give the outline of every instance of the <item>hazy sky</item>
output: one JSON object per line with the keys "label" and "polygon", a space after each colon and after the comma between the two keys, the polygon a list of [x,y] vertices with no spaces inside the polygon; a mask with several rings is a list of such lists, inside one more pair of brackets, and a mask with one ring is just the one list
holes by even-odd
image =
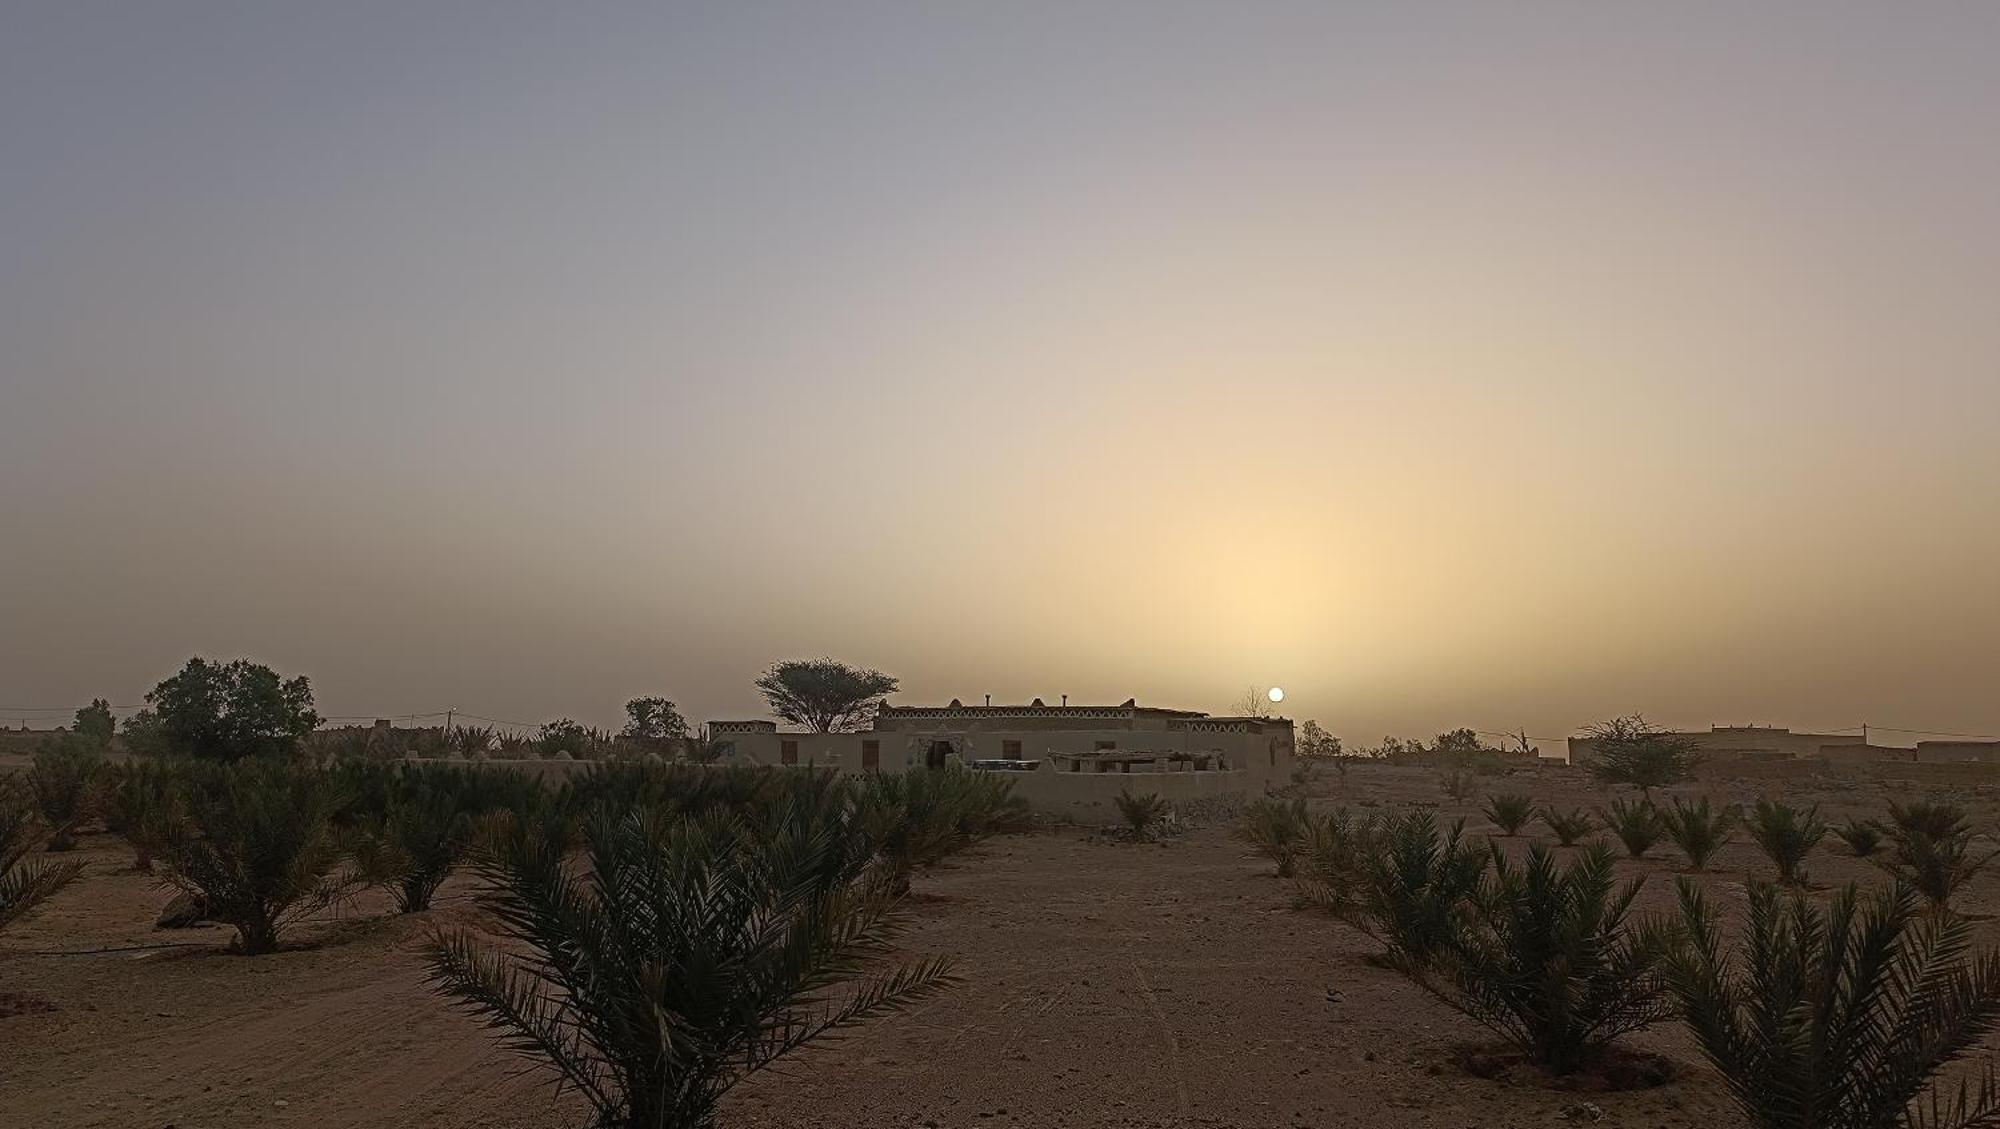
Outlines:
{"label": "hazy sky", "polygon": [[509,719],[613,721],[633,694],[667,693],[698,719],[758,713],[751,678],[774,658],[833,654],[902,675],[908,700],[1125,699],[1218,710],[1250,683],[1286,685],[1292,711],[1357,741],[1465,724],[1551,734],[1632,709],[1675,723],[1883,724],[2000,733],[2000,6],[1985,4],[1199,4],[234,5],[10,3],[0,21],[0,708],[132,701],[191,654],[250,655],[315,679],[324,713],[381,715],[455,707]]}

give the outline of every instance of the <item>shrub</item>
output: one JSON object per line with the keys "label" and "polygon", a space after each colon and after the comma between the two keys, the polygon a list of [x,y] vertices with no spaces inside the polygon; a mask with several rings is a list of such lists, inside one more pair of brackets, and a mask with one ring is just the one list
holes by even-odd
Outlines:
{"label": "shrub", "polygon": [[1790,885],[1802,885],[1806,879],[1799,865],[1827,833],[1827,824],[1817,816],[1817,806],[1801,811],[1781,802],[1760,798],[1748,823],[1752,837],[1776,866],[1779,882]]}
{"label": "shrub", "polygon": [[1170,804],[1155,793],[1134,794],[1123,787],[1114,799],[1117,808],[1133,837],[1141,841],[1150,840],[1155,827],[1166,818],[1170,810]]}
{"label": "shrub", "polygon": [[1455,822],[1448,833],[1441,834],[1433,813],[1418,809],[1388,823],[1376,840],[1372,854],[1363,861],[1364,874],[1352,922],[1385,945],[1384,963],[1397,967],[1418,966],[1460,934],[1468,901],[1477,890],[1492,852],[1475,848],[1463,840],[1463,820]]}
{"label": "shrub", "polygon": [[356,861],[364,880],[391,888],[399,913],[412,913],[427,910],[437,889],[463,857],[472,840],[479,808],[473,806],[472,770],[446,764],[410,764],[394,775],[380,819],[356,843]]}
{"label": "shrub", "polygon": [[1593,832],[1596,828],[1589,813],[1579,807],[1565,812],[1550,808],[1544,808],[1539,815],[1540,820],[1557,838],[1559,845],[1566,847],[1572,846],[1584,836]]}
{"label": "shrub", "polygon": [[588,836],[588,866],[575,870],[560,850],[528,831],[503,838],[484,869],[494,891],[485,898],[512,944],[506,950],[482,948],[465,931],[438,934],[430,950],[431,978],[439,990],[500,1033],[515,1051],[545,1061],[595,1108],[597,1125],[697,1129],[714,1125],[719,1100],[743,1078],[824,1035],[928,997],[950,981],[944,960],[907,962],[845,991],[883,951],[894,930],[893,905],[877,875],[827,828],[800,821],[754,835],[726,816],[662,818],[635,812],[594,825]]}
{"label": "shrub", "polygon": [[180,816],[167,824],[160,852],[168,883],[201,899],[212,918],[235,927],[237,950],[248,956],[274,950],[282,928],[300,914],[327,907],[339,898],[348,886],[331,875],[347,851],[333,824],[340,800],[327,772],[265,760],[246,760],[234,764],[192,766],[176,791]]}
{"label": "shrub", "polygon": [[109,746],[115,733],[116,723],[108,701],[97,697],[89,705],[75,711],[73,732],[100,750]]}
{"label": "shrub", "polygon": [[1533,801],[1530,795],[1518,793],[1498,793],[1490,797],[1483,814],[1507,836],[1516,836],[1533,815]]}
{"label": "shrub", "polygon": [[6,778],[0,776],[0,930],[3,930],[73,880],[81,870],[82,863],[76,860],[31,862],[24,861],[36,838],[34,806],[30,798]]}
{"label": "shrub", "polygon": [[1609,811],[1600,810],[1599,814],[1604,826],[1620,840],[1632,858],[1641,858],[1664,834],[1659,812],[1649,801],[1643,800],[1630,804],[1615,798]]}
{"label": "shrub", "polygon": [[1636,786],[1649,797],[1652,788],[1666,786],[1689,779],[1700,760],[1695,746],[1689,738],[1654,725],[1637,714],[1589,727],[1585,733],[1596,749],[1589,768],[1599,779],[1608,783]]}
{"label": "shrub", "polygon": [[1275,864],[1277,878],[1293,877],[1296,860],[1308,836],[1311,820],[1305,799],[1298,798],[1288,802],[1264,796],[1248,804],[1233,834]]}
{"label": "shrub", "polygon": [[319,724],[308,679],[303,676],[284,681],[268,667],[242,660],[216,664],[195,656],[180,672],[158,684],[145,698],[151,710],[141,728],[157,726],[158,739],[168,751],[189,756],[228,761],[251,757],[285,757],[294,753]]}
{"label": "shrub", "polygon": [[1866,858],[1875,854],[1882,842],[1882,828],[1880,824],[1870,820],[1850,819],[1846,825],[1833,829],[1833,833],[1842,840],[1854,857]]}
{"label": "shrub", "polygon": [[173,782],[166,767],[160,764],[135,762],[118,767],[110,773],[104,794],[103,815],[108,829],[125,840],[134,850],[134,868],[143,873],[152,873],[154,858],[160,849],[167,821],[171,818]]}
{"label": "shrub", "polygon": [[75,849],[75,831],[92,816],[103,762],[97,748],[90,740],[71,734],[59,734],[43,741],[33,758],[27,781],[49,835],[47,849],[58,853]]}
{"label": "shrub", "polygon": [[1713,808],[1705,795],[1692,803],[1674,797],[1669,808],[1660,812],[1661,825],[1677,847],[1687,856],[1692,870],[1705,871],[1709,859],[1730,839],[1735,817],[1731,810]]}
{"label": "shrub", "polygon": [[1424,960],[1404,954],[1395,965],[1444,1002],[1516,1045],[1530,1060],[1562,1075],[1586,1066],[1614,1039],[1670,1017],[1674,1011],[1662,968],[1673,947],[1673,931],[1660,924],[1633,921],[1631,907],[1644,881],[1637,879],[1614,889],[1614,856],[1601,844],[1591,846],[1560,869],[1549,847],[1534,844],[1524,865],[1513,866],[1496,850],[1491,874],[1476,896],[1466,898],[1466,913]]}
{"label": "shrub", "polygon": [[1861,904],[1852,885],[1836,895],[1824,912],[1803,896],[1782,905],[1771,885],[1751,885],[1746,942],[1734,955],[1723,953],[1707,899],[1693,883],[1682,881],[1679,900],[1689,942],[1669,964],[1669,978],[1688,1025],[1750,1123],[1762,1129],[1991,1125],[2000,1113],[2000,1092],[1990,1067],[1975,1094],[1961,1086],[1954,1101],[1917,1102],[1938,1069],[1963,1055],[2000,1020],[2000,956],[1990,951],[1969,960],[1970,930],[1964,919],[1917,915],[1914,895],[1906,889],[1882,891]]}

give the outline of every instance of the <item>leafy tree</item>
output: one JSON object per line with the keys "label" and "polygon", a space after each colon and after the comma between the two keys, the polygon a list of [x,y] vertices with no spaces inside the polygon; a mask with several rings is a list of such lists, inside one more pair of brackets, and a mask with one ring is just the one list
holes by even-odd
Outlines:
{"label": "leafy tree", "polygon": [[931,996],[951,981],[948,964],[935,958],[904,963],[864,982],[863,966],[883,955],[895,925],[894,904],[876,873],[836,829],[820,820],[794,819],[752,833],[728,816],[664,818],[636,811],[614,820],[600,820],[588,830],[587,866],[571,867],[561,847],[532,831],[500,837],[484,872],[493,892],[485,899],[513,945],[488,949],[463,930],[435,935],[430,954],[431,977],[439,990],[488,1023],[517,1052],[542,1060],[595,1108],[597,1126],[614,1129],[706,1129],[716,1124],[718,1103],[742,1079],[830,1033]]}
{"label": "leafy tree", "polygon": [[1898,886],[1861,902],[1852,885],[1836,895],[1824,912],[1804,896],[1782,905],[1773,886],[1752,883],[1745,945],[1734,954],[1725,953],[1706,897],[1694,883],[1683,880],[1678,891],[1688,943],[1668,962],[1668,977],[1688,1025],[1750,1123],[1760,1129],[1964,1129],[2000,1123],[2000,1089],[1990,1066],[1976,1090],[1960,1086],[1954,1099],[1920,1100],[1937,1070],[1966,1054],[2000,1022],[2000,953],[1970,956],[1971,928],[1962,917],[1919,916],[1914,893]]}
{"label": "leafy tree", "polygon": [[856,731],[899,686],[897,680],[878,671],[854,667],[828,658],[813,660],[796,660],[777,663],[755,682],[776,717],[819,733]]}
{"label": "leafy tree", "polygon": [[1307,720],[1301,728],[1295,742],[1295,751],[1299,757],[1310,759],[1329,759],[1344,756],[1341,739],[1329,733],[1315,720]]}
{"label": "leafy tree", "polygon": [[7,777],[0,777],[0,930],[3,930],[73,880],[81,870],[81,860],[24,862],[37,837],[33,801]]}
{"label": "leafy tree", "polygon": [[1505,836],[1516,836],[1533,814],[1533,798],[1526,793],[1498,793],[1490,797],[1483,814],[1499,828]]}
{"label": "leafy tree", "polygon": [[1472,758],[1492,750],[1485,746],[1476,732],[1465,727],[1439,734],[1433,743],[1430,750],[1434,754],[1450,757]]}
{"label": "leafy tree", "polygon": [[1688,858],[1691,869],[1698,872],[1705,870],[1709,859],[1729,840],[1735,817],[1732,809],[1712,807],[1705,795],[1692,803],[1676,797],[1669,808],[1660,813],[1662,825],[1675,844]]}
{"label": "leafy tree", "polygon": [[1586,1066],[1614,1039],[1670,1017],[1674,1010],[1662,968],[1675,943],[1672,931],[1656,923],[1634,921],[1630,911],[1643,879],[1615,887],[1612,853],[1600,843],[1559,869],[1548,846],[1532,844],[1527,862],[1517,867],[1495,850],[1492,872],[1428,955],[1403,954],[1390,963],[1449,1005],[1516,1045],[1530,1060],[1562,1075]]}
{"label": "leafy tree", "polygon": [[99,748],[103,748],[109,745],[114,735],[116,723],[108,701],[98,697],[87,706],[76,710],[73,731]]}
{"label": "leafy tree", "polygon": [[283,681],[268,667],[240,659],[221,664],[195,657],[177,674],[163,681],[145,696],[154,716],[143,725],[157,724],[160,738],[169,752],[230,762],[245,758],[290,756],[319,724],[308,679],[304,675]]}
{"label": "leafy tree", "polygon": [[177,804],[181,816],[167,824],[161,856],[169,883],[201,899],[211,916],[236,928],[236,950],[247,956],[275,950],[282,927],[300,914],[333,905],[349,887],[332,873],[348,852],[346,843],[333,821],[341,800],[327,772],[260,757],[226,764],[195,765],[183,774]]}
{"label": "leafy tree", "polygon": [[1307,842],[1311,822],[1305,798],[1301,797],[1288,802],[1264,796],[1246,806],[1242,819],[1233,831],[1235,837],[1251,846],[1256,852],[1274,863],[1277,878],[1289,878],[1293,876],[1296,861]]}
{"label": "leafy tree", "polygon": [[624,736],[649,741],[680,740],[688,736],[689,726],[673,702],[661,697],[645,697],[630,700],[625,707],[629,720],[624,730]]}
{"label": "leafy tree", "polygon": [[597,732],[570,718],[560,718],[541,726],[535,741],[536,752],[543,758],[557,758],[565,753],[569,759],[587,759],[595,750],[599,736]]}
{"label": "leafy tree", "polygon": [[44,740],[35,755],[27,780],[41,815],[49,830],[48,851],[63,852],[76,849],[75,832],[93,814],[98,783],[104,762],[94,742],[75,734],[60,734]]}
{"label": "leafy tree", "polygon": [[1802,885],[1806,879],[1799,865],[1826,835],[1829,826],[1818,816],[1818,805],[1802,810],[1771,799],[1759,799],[1748,824],[1752,837],[1776,866],[1779,882],[1788,885]]}
{"label": "leafy tree", "polygon": [[1654,725],[1637,714],[1588,727],[1585,732],[1595,747],[1595,756],[1590,765],[1592,772],[1604,782],[1639,787],[1649,799],[1651,789],[1677,783],[1690,778],[1700,759],[1696,746],[1690,738]]}

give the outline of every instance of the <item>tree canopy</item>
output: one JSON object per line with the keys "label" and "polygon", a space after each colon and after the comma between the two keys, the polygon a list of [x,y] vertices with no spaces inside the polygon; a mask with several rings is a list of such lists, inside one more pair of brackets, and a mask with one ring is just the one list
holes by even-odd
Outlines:
{"label": "tree canopy", "polygon": [[775,664],[755,682],[776,717],[820,733],[847,732],[860,728],[887,696],[899,688],[898,680],[878,671],[851,666],[828,658],[809,660],[792,660]]}
{"label": "tree canopy", "polygon": [[110,743],[115,731],[115,719],[108,701],[98,697],[88,706],[78,709],[75,713],[74,732],[102,748]]}
{"label": "tree canopy", "polygon": [[269,667],[239,659],[224,663],[195,658],[145,696],[150,709],[136,723],[141,732],[155,729],[165,752],[229,761],[252,757],[290,755],[319,724],[309,682],[303,675],[284,681]]}
{"label": "tree canopy", "polygon": [[630,700],[625,707],[629,720],[623,736],[645,740],[678,740],[688,737],[688,724],[673,702],[663,697],[644,697]]}
{"label": "tree canopy", "polygon": [[1695,745],[1689,738],[1655,725],[1635,714],[1588,727],[1585,732],[1597,751],[1590,765],[1594,774],[1604,782],[1634,786],[1649,793],[1651,788],[1669,785],[1689,778],[1700,759]]}

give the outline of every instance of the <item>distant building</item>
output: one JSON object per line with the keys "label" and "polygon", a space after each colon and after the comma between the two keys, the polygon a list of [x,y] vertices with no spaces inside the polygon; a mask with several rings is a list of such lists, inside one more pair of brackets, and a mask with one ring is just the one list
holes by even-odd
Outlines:
{"label": "distant building", "polygon": [[709,736],[728,745],[727,759],[737,763],[828,767],[843,771],[901,772],[956,765],[1018,773],[1016,789],[1038,807],[1075,816],[1106,810],[1117,791],[1154,792],[1175,802],[1260,792],[1289,780],[1295,757],[1293,723],[1287,718],[1213,716],[1197,711],[1140,706],[1132,698],[1119,705],[1048,705],[1039,699],[1025,705],[882,706],[866,731],[828,734],[781,731],[773,721],[710,721]]}
{"label": "distant building", "polygon": [[1914,751],[1914,759],[1920,763],[2000,763],[2000,741],[1959,739],[1955,740],[1920,741]]}
{"label": "distant building", "polygon": [[[1851,751],[1857,743],[1853,736],[1793,732],[1787,728],[1756,726],[1716,726],[1707,731],[1688,731],[1675,734],[1690,741],[1704,757],[1733,760],[1776,760],[1824,758],[1824,750],[1837,747]],[[1588,766],[1597,756],[1597,743],[1589,737],[1572,737],[1567,741],[1571,765]]]}

